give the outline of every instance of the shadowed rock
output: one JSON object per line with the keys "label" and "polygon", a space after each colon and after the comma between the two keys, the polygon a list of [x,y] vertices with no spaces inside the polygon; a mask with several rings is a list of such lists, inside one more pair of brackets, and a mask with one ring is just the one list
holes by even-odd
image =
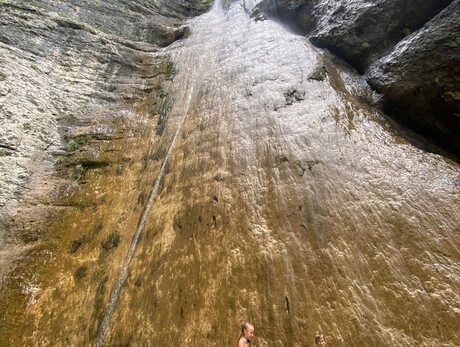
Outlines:
{"label": "shadowed rock", "polygon": [[459,45],[458,36],[460,21],[458,1],[446,0],[376,1],[282,0],[275,1],[263,0],[257,5],[256,9],[284,23],[297,32],[307,36],[317,47],[326,48],[345,61],[362,74],[368,71],[368,81],[373,88],[384,96],[383,106],[386,113],[413,130],[426,136],[437,144],[455,155],[459,155],[458,100],[459,68]]}
{"label": "shadowed rock", "polygon": [[392,52],[372,65],[369,70],[368,79],[370,85],[385,96],[385,108],[387,112],[411,127],[431,137],[460,157],[460,129],[459,125],[460,103],[459,87],[460,83],[460,41],[458,35],[460,31],[460,2],[455,0],[452,4],[421,29],[398,44]]}
{"label": "shadowed rock", "polygon": [[264,0],[257,6],[270,17],[278,18],[296,31],[308,36],[315,45],[329,49],[363,73],[368,66],[407,35],[423,26],[427,21],[449,4],[453,0],[423,0],[371,1],[365,0],[357,1],[303,0],[280,0],[276,1]]}

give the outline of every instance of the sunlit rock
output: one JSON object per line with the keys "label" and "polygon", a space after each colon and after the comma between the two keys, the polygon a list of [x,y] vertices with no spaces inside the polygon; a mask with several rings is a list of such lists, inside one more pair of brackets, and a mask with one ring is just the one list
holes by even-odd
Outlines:
{"label": "sunlit rock", "polygon": [[[396,124],[371,103],[373,95],[362,76],[318,51],[309,41],[271,20],[252,20],[245,1],[217,2],[209,12],[187,21],[190,33],[164,48],[122,38],[87,32],[83,23],[70,24],[73,35],[67,42],[77,41],[80,34],[105,43],[72,49],[71,72],[49,59],[37,59],[37,70],[48,71],[52,82],[58,69],[62,84],[41,98],[40,91],[47,91],[48,82],[28,89],[38,105],[56,99],[61,108],[88,103],[93,107],[79,113],[59,114],[65,122],[55,132],[62,142],[53,149],[47,176],[38,176],[24,200],[38,219],[9,219],[11,225],[39,237],[25,246],[16,239],[21,249],[3,282],[0,294],[0,345],[97,346],[192,346],[235,345],[241,321],[251,321],[255,327],[254,346],[311,346],[318,330],[333,346],[431,346],[436,345],[455,346],[459,338],[458,264],[459,196],[459,165],[442,156],[421,150],[413,144],[424,140]],[[87,71],[86,66],[92,66],[80,88],[65,83],[65,77]],[[30,64],[27,59],[4,60],[19,70]],[[25,94],[14,105],[32,108]],[[20,138],[12,137],[9,146],[21,146]],[[31,23],[41,24],[43,19],[34,17]]]}

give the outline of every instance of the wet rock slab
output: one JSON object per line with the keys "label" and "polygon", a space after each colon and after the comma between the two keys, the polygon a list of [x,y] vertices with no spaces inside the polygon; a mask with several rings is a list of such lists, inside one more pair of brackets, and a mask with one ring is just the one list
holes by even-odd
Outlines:
{"label": "wet rock slab", "polygon": [[459,155],[458,95],[459,74],[458,63],[459,59],[458,36],[460,18],[457,1],[448,0],[374,1],[358,0],[352,1],[302,0],[280,0],[275,2],[271,1],[260,1],[255,8],[274,19],[280,20],[297,32],[307,36],[316,46],[328,49],[363,74],[369,72],[369,84],[384,96],[383,103],[385,112],[401,123],[422,134],[454,155]]}
{"label": "wet rock slab", "polygon": [[[113,140],[112,132],[124,122],[129,123],[129,118],[122,115],[132,113],[125,107],[146,97],[164,77],[168,57],[156,51],[184,36],[187,31],[181,24],[186,17],[204,12],[211,5],[206,2],[171,1],[166,3],[125,1],[1,1],[0,7],[0,180],[2,188],[0,192],[0,248],[5,240],[21,242],[21,231],[15,232],[14,216],[28,204],[25,194],[33,193],[41,180],[56,181],[50,179],[61,168],[82,163],[86,166],[96,166],[108,163],[97,159],[105,141]],[[69,145],[79,136],[86,136],[94,140],[69,151]],[[46,193],[44,189],[39,189],[40,195],[45,195],[57,188],[50,184]],[[27,240],[38,239],[32,236],[24,236]]]}

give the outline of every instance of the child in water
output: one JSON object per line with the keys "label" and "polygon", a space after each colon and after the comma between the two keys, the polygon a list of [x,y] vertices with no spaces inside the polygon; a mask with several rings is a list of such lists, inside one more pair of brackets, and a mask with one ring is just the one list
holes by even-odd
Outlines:
{"label": "child in water", "polygon": [[239,338],[238,337],[237,347],[251,347],[251,339],[253,338],[254,334],[254,326],[250,323],[244,322],[246,323],[242,323],[241,328],[241,332]]}
{"label": "child in water", "polygon": [[315,338],[315,342],[318,347],[322,347],[326,346],[326,342],[322,333],[321,335],[318,331]]}

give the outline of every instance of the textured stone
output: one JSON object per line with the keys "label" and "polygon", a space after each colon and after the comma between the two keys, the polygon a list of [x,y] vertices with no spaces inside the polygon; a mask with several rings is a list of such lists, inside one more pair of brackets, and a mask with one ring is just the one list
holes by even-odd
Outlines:
{"label": "textured stone", "polygon": [[[445,150],[459,156],[458,99],[458,83],[459,79],[458,60],[458,33],[459,25],[458,2],[450,0],[372,1],[363,0],[345,1],[311,0],[296,1],[286,0],[273,1],[263,0],[255,7],[270,17],[278,19],[290,26],[297,32],[304,34],[318,47],[326,48],[363,74],[370,69],[368,81],[373,88],[383,95],[382,104],[386,113],[410,128],[426,136],[443,149],[428,149],[446,154]],[[435,16],[443,10],[442,15]]]}
{"label": "textured stone", "polygon": [[[147,52],[152,45],[95,33],[108,41],[116,60],[107,78],[96,79],[93,96],[81,100],[82,104],[95,99],[94,112],[65,118],[69,134],[55,153],[67,156],[57,165],[50,161],[50,173],[26,187],[43,192],[29,197],[22,195],[23,203],[36,203],[34,218],[19,218],[11,225],[22,224],[27,236],[40,235],[38,242],[31,240],[4,281],[0,295],[0,346],[95,346],[192,346],[235,345],[240,322],[247,319],[256,325],[255,346],[311,346],[317,330],[322,330],[330,346],[456,346],[459,340],[458,253],[460,210],[453,208],[459,202],[459,164],[411,145],[417,136],[402,131],[400,127],[363,100],[372,97],[364,78],[351,69],[337,68],[302,36],[295,35],[270,20],[254,22],[245,11],[243,1],[232,1],[223,9],[218,7],[188,22],[190,36],[156,52]],[[96,68],[106,68],[102,63],[93,62],[83,43],[70,62],[82,56]],[[45,193],[50,177],[63,179],[49,198]],[[37,60],[37,68],[52,73],[57,66]],[[79,92],[64,82],[55,93]],[[63,75],[86,71],[82,62]],[[56,208],[41,217],[52,222],[40,223],[40,213],[49,212],[46,203]],[[78,28],[69,43],[88,31]],[[91,53],[110,62],[112,55]],[[83,27],[78,23],[65,22],[66,27]],[[89,49],[103,50],[103,45],[89,45]],[[69,175],[77,173],[83,177],[70,180]],[[124,81],[107,85],[104,81]]]}
{"label": "textured stone", "polygon": [[[29,1],[0,1],[0,8],[0,250],[4,249],[6,243],[39,241],[42,233],[31,225],[24,228],[20,219],[28,219],[26,210],[43,197],[58,189],[59,181],[69,179],[65,174],[79,163],[87,167],[107,166],[108,161],[99,159],[105,141],[118,137],[116,129],[130,117],[133,104],[146,97],[151,90],[157,88],[163,79],[169,57],[157,50],[184,36],[186,32],[180,25],[187,16],[200,13],[209,8],[210,3],[173,1],[163,3],[155,1],[136,2],[130,1]],[[80,134],[89,140],[76,151],[67,152],[66,144]],[[56,168],[61,169],[61,177],[55,175]],[[59,166],[55,163],[58,157],[62,158]],[[48,198],[45,205],[52,205]],[[50,182],[45,188],[43,181]]]}
{"label": "textured stone", "polygon": [[374,61],[390,49],[403,38],[417,30],[433,16],[449,4],[453,0],[397,0],[381,0],[377,1],[359,0],[350,1],[308,0],[280,0],[276,1],[264,0],[257,6],[270,17],[277,17],[295,29],[307,35],[315,45],[329,49],[353,66],[362,72]]}
{"label": "textured stone", "polygon": [[460,2],[456,0],[448,7],[419,30],[399,43],[392,52],[376,62],[370,68],[368,74],[368,81],[372,87],[385,96],[385,107],[387,112],[401,120],[410,127],[428,135],[460,157],[460,41],[458,35],[460,31]]}

